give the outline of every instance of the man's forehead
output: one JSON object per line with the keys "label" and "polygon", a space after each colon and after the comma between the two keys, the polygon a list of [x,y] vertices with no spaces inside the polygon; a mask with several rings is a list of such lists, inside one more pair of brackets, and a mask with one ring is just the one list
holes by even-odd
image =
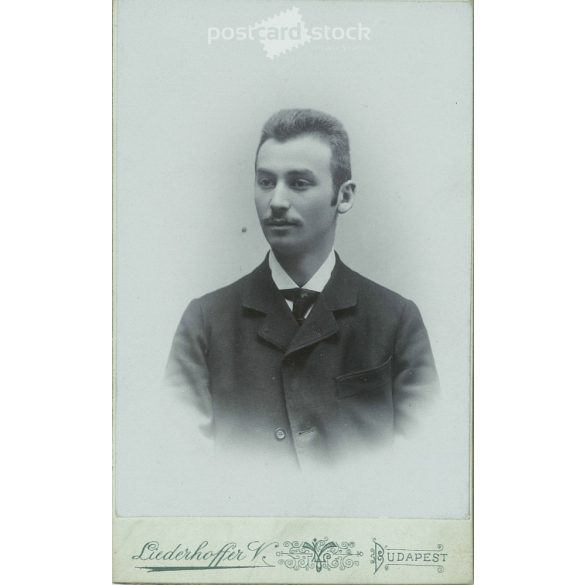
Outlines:
{"label": "man's forehead", "polygon": [[270,138],[263,143],[258,152],[257,167],[268,168],[275,167],[279,169],[300,168],[319,170],[319,168],[328,169],[331,161],[332,153],[330,145],[324,140],[318,136],[305,134],[282,142]]}

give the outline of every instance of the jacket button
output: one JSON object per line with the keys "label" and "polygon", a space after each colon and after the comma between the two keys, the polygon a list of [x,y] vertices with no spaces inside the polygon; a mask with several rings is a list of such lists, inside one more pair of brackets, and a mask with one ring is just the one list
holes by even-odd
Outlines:
{"label": "jacket button", "polygon": [[277,440],[282,440],[286,438],[286,431],[282,428],[277,428],[275,431],[275,436]]}

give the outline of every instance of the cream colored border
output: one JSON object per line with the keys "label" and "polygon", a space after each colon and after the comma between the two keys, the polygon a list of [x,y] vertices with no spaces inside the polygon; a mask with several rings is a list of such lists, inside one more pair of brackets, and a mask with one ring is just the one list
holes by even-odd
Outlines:
{"label": "cream colored border", "polygon": [[[293,583],[417,584],[436,583],[465,584],[472,583],[472,520],[411,520],[373,519],[275,518],[116,518],[114,522],[114,555],[113,560],[114,582],[121,583]],[[351,554],[350,566],[342,569],[332,558],[319,572],[314,562],[307,568],[298,565],[288,551],[287,541],[310,542],[314,538],[340,543],[349,543]],[[170,558],[181,557],[186,548],[192,553],[199,550],[198,559]],[[267,545],[254,559],[254,550],[262,544]],[[239,549],[241,553],[238,558],[228,556]],[[312,561],[310,554],[302,556]],[[153,559],[157,552],[160,560]],[[372,556],[378,552],[376,562]]]}

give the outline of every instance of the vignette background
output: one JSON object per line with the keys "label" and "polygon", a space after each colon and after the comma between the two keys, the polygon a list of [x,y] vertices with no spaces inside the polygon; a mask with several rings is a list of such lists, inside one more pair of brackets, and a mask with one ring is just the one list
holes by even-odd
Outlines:
{"label": "vignette background", "polygon": [[[360,22],[372,30],[370,42],[314,42],[271,60],[265,57],[259,42],[207,42],[208,26],[247,26],[293,6],[285,2],[233,2],[120,0],[116,17],[116,369],[116,496],[119,515],[271,515],[362,516],[463,518],[469,514],[470,304],[471,278],[471,87],[472,29],[470,4],[463,2],[296,2],[307,25],[351,26]],[[315,107],[339,117],[350,134],[353,172],[358,187],[355,208],[339,222],[336,249],[351,268],[417,302],[428,329],[442,384],[442,396],[415,439],[399,443],[390,459],[379,461],[362,474],[345,476],[342,489],[331,489],[331,476],[294,482],[271,469],[261,478],[247,476],[245,462],[226,476],[220,465],[204,467],[189,413],[161,397],[160,380],[176,325],[189,300],[236,280],[259,264],[268,249],[257,224],[253,201],[253,160],[261,125],[272,112],[284,107]]]}

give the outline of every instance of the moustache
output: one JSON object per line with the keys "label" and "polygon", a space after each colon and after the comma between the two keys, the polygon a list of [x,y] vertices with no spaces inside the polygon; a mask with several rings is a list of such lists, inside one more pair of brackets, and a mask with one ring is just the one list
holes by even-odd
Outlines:
{"label": "moustache", "polygon": [[262,223],[266,225],[279,226],[294,225],[298,225],[301,223],[297,220],[270,216],[263,219]]}

